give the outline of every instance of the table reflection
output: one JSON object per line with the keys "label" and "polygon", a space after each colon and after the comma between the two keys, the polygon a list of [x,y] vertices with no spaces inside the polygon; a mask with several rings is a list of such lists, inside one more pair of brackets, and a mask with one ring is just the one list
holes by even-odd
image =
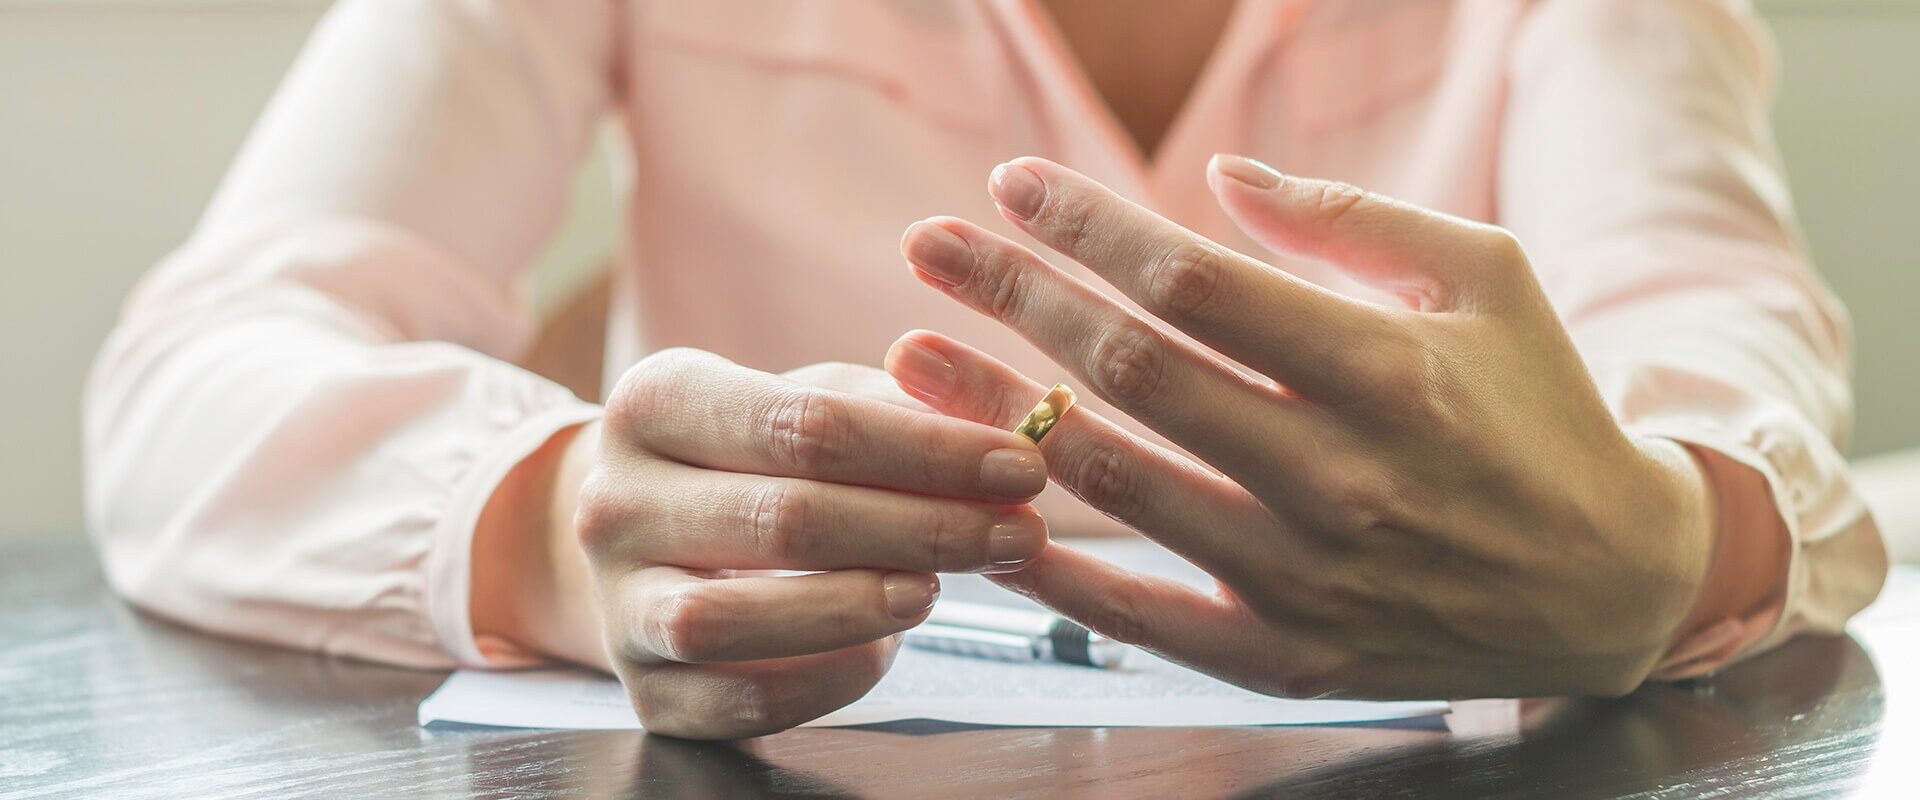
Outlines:
{"label": "table reflection", "polygon": [[[1510,735],[1457,738],[1345,765],[1326,773],[1291,776],[1261,787],[1247,796],[1327,797],[1390,794],[1389,787],[1427,786],[1442,796],[1619,796],[1686,784],[1688,797],[1710,794],[1713,787],[1765,786],[1794,770],[1794,781],[1831,785],[1849,783],[1867,764],[1884,711],[1884,694],[1874,662],[1853,638],[1807,638],[1703,682],[1650,685],[1625,698],[1610,700],[1560,700],[1529,702],[1523,707],[1521,728]],[[1805,760],[1780,756],[1817,749],[1830,757]],[[1579,792],[1551,791],[1577,782]]]}
{"label": "table reflection", "polygon": [[[1450,796],[1616,796],[1687,785],[1689,796],[1719,788],[1762,786],[1785,778],[1831,786],[1851,783],[1868,761],[1885,707],[1874,660],[1853,639],[1806,638],[1715,678],[1695,683],[1653,685],[1620,700],[1548,700],[1526,704],[1516,731],[1465,737],[1414,728],[1341,727],[1186,730],[1124,729],[989,729],[933,724],[797,731],[746,743],[697,743],[655,736],[578,736],[565,743],[582,763],[623,767],[615,785],[582,787],[646,797],[809,797],[1006,795],[1105,796],[1091,789],[1093,780],[1123,780],[1126,794],[1253,797]],[[516,759],[490,744],[473,753],[476,774],[511,774],[497,758]],[[1783,756],[1812,750],[1826,754],[1813,760]]]}
{"label": "table reflection", "polygon": [[1745,794],[1758,788],[1825,795],[1851,786],[1869,795],[1911,791],[1920,757],[1920,719],[1906,683],[1920,677],[1920,581],[1908,580],[1899,599],[1857,621],[1853,638],[1802,638],[1705,682],[1649,686],[1624,699],[1529,702],[1503,725],[1462,735],[1419,725],[1192,729],[1003,729],[915,721],[856,729],[804,729],[742,743],[696,743],[623,731],[581,732],[416,727],[413,710],[442,675],[317,657],[206,636],[132,611],[100,590],[89,562],[68,555],[14,587],[28,600],[0,607],[0,726],[0,796],[273,796],[1016,797],[1456,796],[1461,797]]}

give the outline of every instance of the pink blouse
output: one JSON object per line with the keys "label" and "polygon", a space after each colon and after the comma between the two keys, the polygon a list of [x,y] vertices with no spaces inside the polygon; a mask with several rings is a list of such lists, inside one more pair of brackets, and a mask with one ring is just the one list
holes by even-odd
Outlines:
{"label": "pink blouse", "polygon": [[[1876,594],[1886,568],[1885,549],[1840,457],[1850,418],[1847,321],[1804,257],[1767,121],[1769,41],[1739,0],[1242,0],[1189,100],[1150,164],[1130,142],[1039,7],[1030,1],[740,0],[341,0],[321,23],[191,238],[141,282],[97,361],[85,397],[89,523],[113,587],[148,610],[207,629],[301,648],[419,666],[497,665],[517,660],[501,642],[477,641],[469,622],[469,548],[477,517],[507,472],[557,432],[595,417],[599,408],[514,365],[534,331],[522,273],[562,218],[570,178],[602,120],[617,117],[630,150],[626,245],[615,278],[606,375],[663,346],[697,346],[770,372],[828,360],[875,364],[898,333],[925,326],[963,338],[1043,380],[1062,371],[1012,333],[916,284],[896,249],[908,223],[939,212],[1004,226],[983,188],[999,161],[1031,153],[1069,164],[1191,229],[1252,254],[1261,252],[1219,210],[1202,180],[1207,156],[1225,150],[1512,229],[1520,238],[1621,424],[1723,456],[1722,503],[1777,512],[1791,541],[1758,541],[1748,527],[1723,531],[1738,546],[1788,550],[1785,574],[1746,576],[1772,588],[1772,601],[1676,644],[1662,675],[1699,673],[1803,631],[1835,632]],[[1302,276],[1362,297],[1369,290],[1313,264],[1286,264]],[[1099,524],[1049,498],[1056,534]]]}

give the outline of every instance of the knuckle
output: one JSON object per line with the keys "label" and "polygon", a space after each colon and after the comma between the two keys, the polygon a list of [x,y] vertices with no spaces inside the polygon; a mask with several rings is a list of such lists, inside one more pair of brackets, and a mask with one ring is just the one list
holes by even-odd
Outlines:
{"label": "knuckle", "polygon": [[1457,289],[1436,288],[1428,292],[1447,305],[1456,304],[1461,297],[1473,297],[1490,308],[1509,306],[1520,296],[1539,291],[1538,282],[1523,244],[1516,234],[1506,228],[1492,225],[1480,225],[1466,241],[1471,252],[1461,265],[1467,280]]}
{"label": "knuckle", "polygon": [[663,396],[663,385],[648,369],[646,361],[629,368],[618,381],[604,404],[605,424],[610,431],[628,432],[654,418],[653,410],[666,404]]}
{"label": "knuckle", "polygon": [[776,464],[798,474],[811,474],[832,461],[843,445],[846,428],[845,412],[841,407],[817,392],[805,390],[786,392],[769,406],[766,425],[770,439],[771,455]]}
{"label": "knuckle", "polygon": [[1138,472],[1120,449],[1106,445],[1098,445],[1068,467],[1066,484],[1070,491],[1092,507],[1124,522],[1137,518],[1145,500],[1140,490]]}
{"label": "knuckle", "polygon": [[1326,492],[1323,506],[1325,515],[1324,523],[1335,533],[1348,539],[1380,529],[1391,520],[1393,493],[1387,482],[1379,477],[1373,470],[1352,467],[1331,479],[1331,486]]}
{"label": "knuckle", "polygon": [[576,535],[583,548],[589,552],[601,552],[616,539],[622,524],[620,505],[614,483],[597,470],[589,476],[581,488],[574,519]]}
{"label": "knuckle", "polygon": [[960,451],[954,438],[943,429],[941,417],[917,416],[913,418],[914,432],[908,439],[922,444],[913,448],[905,469],[910,470],[914,485],[924,487],[951,487],[966,473],[955,464],[955,453]]}
{"label": "knuckle", "polygon": [[1344,182],[1326,182],[1317,185],[1312,199],[1317,218],[1323,227],[1330,229],[1340,227],[1351,222],[1354,212],[1367,199],[1367,193],[1358,187]]}
{"label": "knuckle", "polygon": [[1497,226],[1488,226],[1483,230],[1484,241],[1482,245],[1485,249],[1487,261],[1501,269],[1512,269],[1528,263],[1524,247],[1518,236],[1506,228]]}
{"label": "knuckle", "polygon": [[985,563],[984,545],[976,546],[973,542],[975,534],[965,526],[958,524],[952,512],[940,512],[927,527],[923,542],[925,563],[929,572],[952,572],[970,569]]}
{"label": "knuckle", "polygon": [[974,290],[984,310],[995,319],[1011,322],[1018,319],[1025,307],[1028,271],[1018,262],[1019,256],[997,250],[982,261],[982,268],[975,275],[976,284]]}
{"label": "knuckle", "polygon": [[712,634],[723,625],[716,625],[717,605],[705,594],[693,591],[691,586],[672,589],[658,602],[655,609],[656,641],[661,657],[674,661],[689,663],[711,660],[718,640]]}
{"label": "knuckle", "polygon": [[1214,299],[1225,276],[1226,265],[1223,254],[1216,248],[1193,241],[1182,241],[1170,249],[1151,270],[1147,286],[1148,298],[1162,311],[1179,318],[1188,319],[1203,316]]}
{"label": "knuckle", "polygon": [[1012,383],[993,381],[988,385],[979,387],[978,394],[982,398],[983,418],[989,424],[997,423],[1001,426],[1012,426],[1021,420],[1031,409],[1037,398],[1032,395],[1018,393]]}
{"label": "knuckle", "polygon": [[1098,390],[1118,405],[1136,408],[1146,407],[1159,397],[1165,383],[1166,341],[1162,335],[1141,323],[1131,321],[1114,326],[1096,344],[1091,353],[1094,363],[1089,371]]}
{"label": "knuckle", "polygon": [[777,563],[791,564],[798,563],[805,555],[813,503],[803,491],[788,483],[775,483],[759,493],[752,503],[746,527],[753,548]]}
{"label": "knuckle", "polygon": [[653,353],[631,366],[617,383],[606,404],[608,416],[620,420],[643,421],[654,418],[656,412],[672,403],[671,395],[673,388],[683,382],[703,354],[690,348],[669,348]]}
{"label": "knuckle", "polygon": [[1100,226],[1103,206],[1098,199],[1081,192],[1062,189],[1053,193],[1044,213],[1045,224],[1057,249],[1072,257],[1082,253],[1084,244],[1091,241]]}

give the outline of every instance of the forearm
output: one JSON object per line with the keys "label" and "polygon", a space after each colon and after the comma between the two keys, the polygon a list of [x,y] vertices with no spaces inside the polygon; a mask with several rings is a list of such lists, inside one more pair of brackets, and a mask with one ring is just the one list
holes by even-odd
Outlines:
{"label": "forearm", "polygon": [[517,289],[518,274],[558,224],[568,178],[611,99],[614,5],[599,3],[395,3],[354,0],[337,4],[315,31],[232,167],[189,243],[143,280],[96,366],[87,401],[91,524],[114,586],[146,607],[211,629],[303,648],[423,666],[496,662],[496,654],[472,635],[469,556],[476,522],[506,473],[554,434],[594,413],[563,390],[509,363],[525,347],[531,319]]}
{"label": "forearm", "polygon": [[[97,360],[85,397],[89,525],[113,587],[146,609],[211,630],[305,649],[419,666],[481,661],[467,623],[467,537],[501,474],[559,429],[576,424],[594,411],[562,389],[499,360],[454,344],[399,341],[347,301],[297,282],[261,279],[322,240],[344,275],[385,267],[388,275],[421,268],[440,256],[405,236],[361,226],[315,226],[254,243],[184,252],[175,274],[213,274],[217,263],[252,279],[150,284],[134,301]],[[390,307],[466,289],[422,280],[411,292],[395,293]],[[432,270],[449,279],[467,273]]]}

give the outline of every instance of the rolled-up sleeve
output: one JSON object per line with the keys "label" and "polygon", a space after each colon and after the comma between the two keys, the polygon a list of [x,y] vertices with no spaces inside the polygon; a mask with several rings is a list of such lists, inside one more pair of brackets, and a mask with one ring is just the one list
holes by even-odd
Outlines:
{"label": "rolled-up sleeve", "polygon": [[84,399],[88,523],[112,587],[146,609],[200,628],[298,648],[418,666],[495,663],[513,655],[497,643],[476,641],[469,621],[470,541],[480,513],[507,472],[559,431],[597,416],[598,408],[510,362],[528,343],[534,325],[519,286],[525,266],[558,224],[570,177],[609,101],[617,42],[611,0],[344,0],[319,25],[192,236],[138,285],[93,367]]}
{"label": "rolled-up sleeve", "polygon": [[1874,521],[1853,487],[1841,451],[1851,423],[1847,318],[1805,258],[1767,118],[1771,88],[1771,44],[1745,4],[1726,0],[1552,0],[1538,4],[1515,44],[1500,166],[1499,217],[1524,243],[1607,402],[1627,431],[1680,441],[1700,456],[1721,499],[1721,554],[1741,548],[1778,548],[1785,553],[1783,574],[1736,576],[1768,599],[1732,618],[1716,620],[1676,643],[1655,677],[1671,678],[1707,672],[1804,631],[1835,633],[1879,592],[1888,560]]}

